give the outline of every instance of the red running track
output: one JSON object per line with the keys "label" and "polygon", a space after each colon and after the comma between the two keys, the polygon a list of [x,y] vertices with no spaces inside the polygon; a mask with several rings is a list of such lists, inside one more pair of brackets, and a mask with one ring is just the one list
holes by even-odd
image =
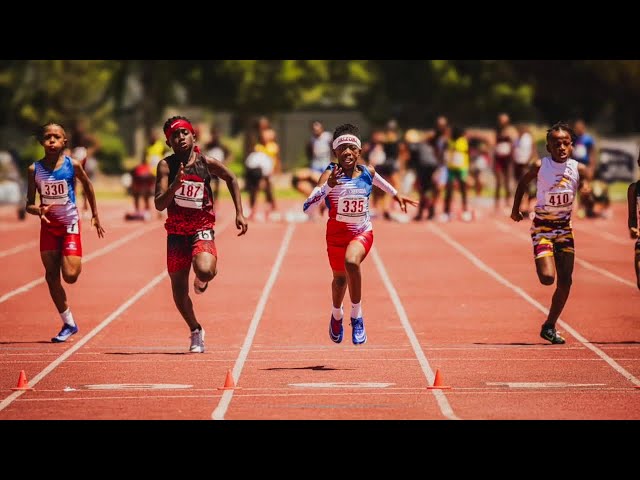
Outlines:
{"label": "red running track", "polygon": [[[78,283],[65,287],[81,332],[65,344],[52,344],[49,340],[58,331],[60,320],[49,297],[38,252],[38,221],[30,216],[25,223],[0,213],[0,325],[0,419],[372,419],[376,420],[497,419],[606,419],[637,420],[640,414],[640,332],[638,309],[640,298],[633,272],[633,242],[627,237],[625,205],[615,204],[613,219],[575,220],[577,259],[572,292],[558,326],[568,340],[566,345],[551,345],[537,336],[553,290],[536,282],[527,225],[482,211],[473,223],[398,223],[375,220],[375,246],[363,265],[363,306],[369,341],[361,346],[351,345],[349,321],[345,321],[345,342],[336,346],[328,338],[331,278],[324,245],[324,221],[301,223],[252,223],[246,236],[237,238],[230,203],[220,204],[217,234],[220,273],[204,295],[193,298],[198,317],[206,330],[206,353],[188,354],[188,329],[173,305],[165,264],[165,232],[159,219],[147,223],[123,222],[126,205],[112,202],[101,209],[107,236],[101,240],[85,224],[83,228],[84,267]],[[33,391],[13,391],[21,370],[25,371]],[[430,390],[437,370],[448,390]],[[238,388],[222,391],[229,370]],[[286,207],[301,208],[298,201]]]}

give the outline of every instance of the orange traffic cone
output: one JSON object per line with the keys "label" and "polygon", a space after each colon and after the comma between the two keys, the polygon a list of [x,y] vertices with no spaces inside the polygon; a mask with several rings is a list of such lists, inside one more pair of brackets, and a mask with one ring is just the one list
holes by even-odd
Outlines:
{"label": "orange traffic cone", "polygon": [[442,377],[441,376],[439,369],[437,369],[435,375],[435,377],[434,382],[432,386],[428,386],[425,388],[430,389],[449,389],[452,387],[443,385]]}
{"label": "orange traffic cone", "polygon": [[11,390],[17,391],[18,390],[33,390],[33,388],[29,387],[25,372],[24,370],[21,370],[18,381],[17,387],[12,388]]}
{"label": "orange traffic cone", "polygon": [[235,384],[231,371],[232,370],[228,370],[227,373],[224,385],[223,387],[218,387],[219,390],[229,390],[238,389],[241,387],[236,387]]}

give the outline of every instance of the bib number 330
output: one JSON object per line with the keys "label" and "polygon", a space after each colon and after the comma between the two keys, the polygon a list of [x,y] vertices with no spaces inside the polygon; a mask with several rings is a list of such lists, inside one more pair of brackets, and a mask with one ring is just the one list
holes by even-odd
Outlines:
{"label": "bib number 330", "polygon": [[46,205],[63,205],[67,203],[68,199],[68,186],[66,180],[61,180],[57,181],[43,181],[41,193],[42,203]]}

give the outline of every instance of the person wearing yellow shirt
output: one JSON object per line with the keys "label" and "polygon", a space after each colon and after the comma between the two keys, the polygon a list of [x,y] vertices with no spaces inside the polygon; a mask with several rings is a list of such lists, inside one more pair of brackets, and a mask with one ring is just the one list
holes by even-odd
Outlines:
{"label": "person wearing yellow shirt", "polygon": [[251,213],[250,216],[251,220],[262,217],[256,217],[256,200],[257,194],[260,189],[264,191],[267,203],[269,206],[266,217],[271,220],[280,220],[280,215],[277,210],[272,179],[272,175],[281,173],[280,147],[276,140],[276,132],[271,128],[266,128],[260,132],[258,142],[254,147],[254,152],[265,153],[271,160],[270,165],[262,165],[261,177],[257,182],[253,182],[249,192]]}
{"label": "person wearing yellow shirt", "polygon": [[144,150],[143,157],[144,161],[141,163],[145,163],[150,166],[153,176],[156,177],[158,165],[168,151],[165,141],[155,131],[150,133],[149,141]]}
{"label": "person wearing yellow shirt", "polygon": [[468,210],[467,197],[467,179],[470,165],[469,154],[469,146],[465,131],[459,127],[456,126],[452,128],[452,135],[448,145],[448,150],[446,156],[446,163],[448,174],[445,195],[445,201],[444,212],[441,218],[444,221],[449,221],[450,217],[451,201],[455,182],[458,186],[462,200],[462,212],[461,219],[468,222],[472,220],[472,213]]}

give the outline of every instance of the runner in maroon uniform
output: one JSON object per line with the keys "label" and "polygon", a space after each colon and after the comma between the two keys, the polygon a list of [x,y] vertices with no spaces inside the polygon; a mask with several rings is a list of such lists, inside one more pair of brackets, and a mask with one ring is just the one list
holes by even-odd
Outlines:
{"label": "runner in maroon uniform", "polygon": [[163,129],[169,146],[173,149],[174,154],[161,160],[158,165],[155,195],[155,208],[160,211],[167,209],[168,215],[165,225],[167,232],[167,267],[171,282],[174,301],[179,311],[191,330],[191,341],[190,352],[203,353],[205,331],[196,319],[192,302],[189,296],[189,272],[192,264],[194,272],[194,294],[202,294],[217,273],[217,252],[214,239],[215,217],[212,192],[210,184],[213,175],[226,182],[236,209],[236,226],[242,235],[246,233],[248,225],[243,213],[240,191],[236,176],[220,160],[203,155],[195,144],[195,131],[189,120],[182,116],[174,116],[166,121]]}

